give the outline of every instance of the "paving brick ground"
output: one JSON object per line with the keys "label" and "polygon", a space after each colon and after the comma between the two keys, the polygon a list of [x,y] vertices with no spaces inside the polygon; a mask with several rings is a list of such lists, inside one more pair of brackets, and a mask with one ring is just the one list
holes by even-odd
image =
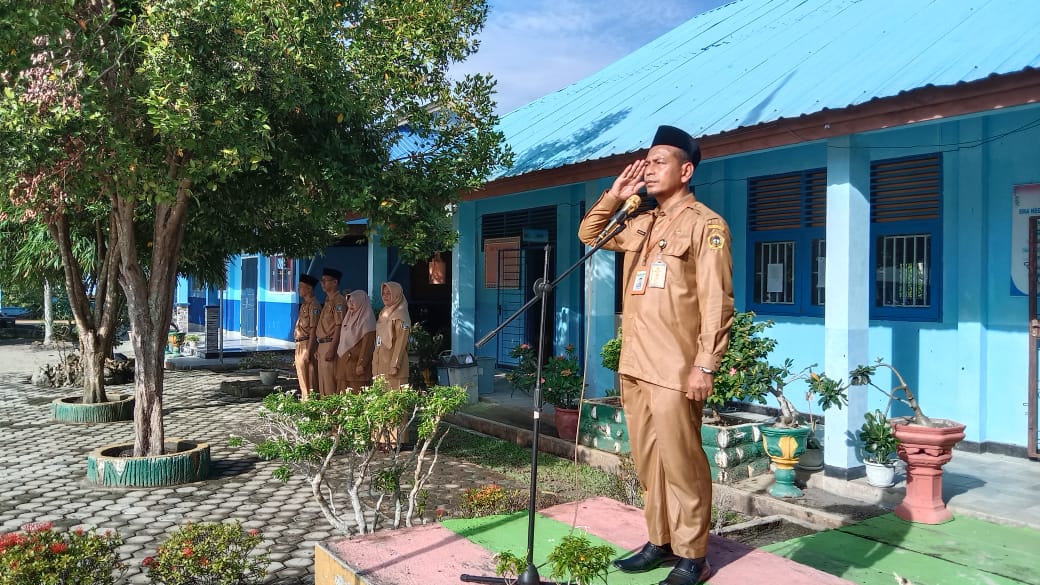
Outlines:
{"label": "paving brick ground", "polygon": [[[98,488],[85,482],[87,452],[103,445],[132,440],[132,422],[97,425],[68,425],[48,421],[49,403],[57,397],[76,393],[70,389],[38,389],[27,383],[24,375],[0,373],[0,505],[0,533],[15,530],[29,521],[52,521],[61,528],[86,527],[116,530],[126,541],[120,551],[131,566],[126,583],[147,583],[140,564],[144,557],[152,554],[168,533],[187,522],[217,522],[239,519],[246,528],[257,528],[265,535],[261,549],[271,553],[268,582],[289,585],[313,583],[313,551],[315,543],[334,535],[300,477],[283,484],[271,476],[276,464],[259,460],[248,447],[233,448],[228,445],[229,433],[254,419],[260,400],[236,398],[219,392],[220,380],[245,379],[256,374],[167,371],[164,398],[166,436],[188,438],[211,443],[213,472],[210,480],[178,487],[134,490]],[[490,480],[509,485],[509,481],[468,463],[442,457],[431,485],[431,504],[450,503],[461,491]],[[130,392],[129,387],[110,387],[109,392]]]}

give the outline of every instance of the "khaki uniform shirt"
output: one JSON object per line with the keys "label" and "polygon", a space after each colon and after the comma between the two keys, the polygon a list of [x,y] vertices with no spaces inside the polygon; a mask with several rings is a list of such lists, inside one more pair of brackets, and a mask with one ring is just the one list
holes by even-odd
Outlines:
{"label": "khaki uniform shirt", "polygon": [[310,301],[304,300],[300,306],[298,316],[294,331],[294,341],[298,342],[309,341],[315,330],[319,317],[321,311],[321,307],[313,297]]}
{"label": "khaki uniform shirt", "polygon": [[347,309],[347,302],[343,295],[337,291],[332,295],[328,296],[321,311],[318,322],[316,332],[316,336],[321,343],[332,341],[339,327],[340,327]]}
{"label": "khaki uniform shirt", "polygon": [[[685,199],[671,202],[667,213],[660,210],[632,217],[621,232],[603,247],[624,253],[622,339],[619,372],[656,385],[684,391],[691,369],[696,366],[716,371],[727,348],[734,312],[731,239],[727,223],[716,213],[689,194]],[[621,203],[601,197],[582,221],[578,235],[585,244],[592,245]]]}

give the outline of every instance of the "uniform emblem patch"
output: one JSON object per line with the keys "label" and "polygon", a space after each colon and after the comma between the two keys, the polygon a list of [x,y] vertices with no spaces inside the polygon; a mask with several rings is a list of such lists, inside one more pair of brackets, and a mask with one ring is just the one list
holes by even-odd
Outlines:
{"label": "uniform emblem patch", "polygon": [[709,233],[708,238],[708,242],[709,248],[714,249],[721,249],[725,243],[725,239],[721,231],[714,230]]}

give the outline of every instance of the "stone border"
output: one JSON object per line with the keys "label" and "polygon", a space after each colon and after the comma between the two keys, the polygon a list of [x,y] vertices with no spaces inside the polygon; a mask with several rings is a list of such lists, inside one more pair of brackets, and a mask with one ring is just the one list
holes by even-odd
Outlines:
{"label": "stone border", "polygon": [[82,396],[68,396],[56,399],[51,402],[50,409],[51,420],[55,422],[82,424],[128,421],[133,419],[134,399],[133,394],[120,394],[118,399],[100,403],[81,403]]}
{"label": "stone border", "polygon": [[132,457],[121,457],[117,455],[124,450],[133,448],[132,442],[104,446],[88,454],[87,469],[87,482],[96,485],[110,487],[130,487],[134,488],[172,486],[203,480],[208,477],[211,463],[210,446],[206,443],[175,438],[168,438],[165,443],[166,454],[158,456]]}

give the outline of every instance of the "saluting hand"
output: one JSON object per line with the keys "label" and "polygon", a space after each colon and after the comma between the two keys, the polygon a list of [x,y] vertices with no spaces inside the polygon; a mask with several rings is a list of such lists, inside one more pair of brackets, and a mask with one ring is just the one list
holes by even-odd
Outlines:
{"label": "saluting hand", "polygon": [[644,174],[647,163],[643,158],[628,165],[618,176],[615,180],[610,190],[610,194],[619,201],[627,200],[631,196],[637,193],[645,187]]}
{"label": "saluting hand", "polygon": [[700,401],[704,401],[712,395],[714,378],[712,375],[704,372],[699,367],[692,367],[687,380],[687,389],[686,396],[689,400]]}

